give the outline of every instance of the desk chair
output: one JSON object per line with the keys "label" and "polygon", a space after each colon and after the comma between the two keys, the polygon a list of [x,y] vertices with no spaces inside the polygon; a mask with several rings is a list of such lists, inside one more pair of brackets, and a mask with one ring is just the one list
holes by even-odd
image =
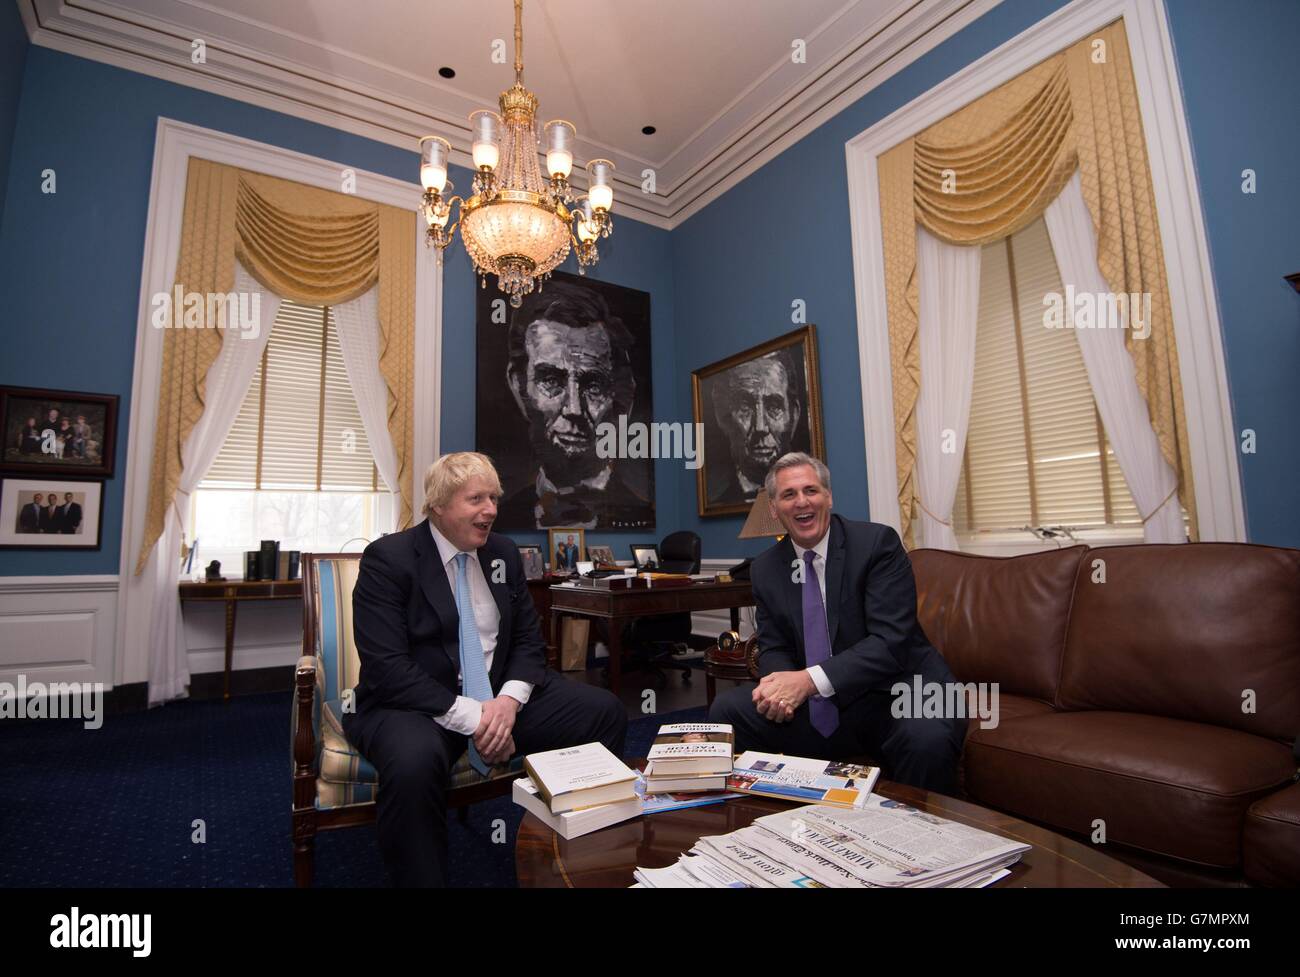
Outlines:
{"label": "desk chair", "polygon": [[[641,619],[630,625],[627,646],[634,650],[634,660],[646,670],[659,677],[664,677],[662,665],[681,670],[685,681],[690,682],[691,667],[673,659],[673,655],[683,647],[689,649],[692,632],[691,614],[683,613]],[[677,531],[663,538],[658,547],[659,562],[657,570],[670,573],[699,573],[701,564],[701,538],[693,531]]]}
{"label": "desk chair", "polygon": [[[374,822],[378,776],[373,766],[347,742],[341,722],[345,696],[357,686],[360,665],[353,634],[352,591],[359,572],[361,553],[302,554],[304,624],[303,655],[297,663],[291,720],[292,828],[295,885],[311,887],[314,873],[314,842],[317,832]],[[492,768],[486,779],[470,768],[466,752],[453,768],[447,806],[458,810],[464,822],[468,804],[509,794],[512,780],[522,772],[522,759]]]}

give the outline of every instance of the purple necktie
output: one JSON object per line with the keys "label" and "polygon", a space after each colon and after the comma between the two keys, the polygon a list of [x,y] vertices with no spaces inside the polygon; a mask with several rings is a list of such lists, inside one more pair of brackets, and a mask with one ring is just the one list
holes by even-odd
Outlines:
{"label": "purple necktie", "polygon": [[[806,667],[820,666],[831,658],[830,640],[826,615],[814,562],[816,552],[810,549],[803,554],[805,566],[802,588],[802,605],[804,644]],[[824,737],[829,738],[839,726],[838,710],[834,704],[819,694],[814,694],[809,701],[812,726]]]}

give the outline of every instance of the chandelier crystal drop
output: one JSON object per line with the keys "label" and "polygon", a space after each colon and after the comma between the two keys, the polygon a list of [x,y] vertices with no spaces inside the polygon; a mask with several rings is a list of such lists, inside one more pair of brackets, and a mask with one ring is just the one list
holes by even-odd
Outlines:
{"label": "chandelier crystal drop", "polygon": [[[544,177],[536,122],[538,98],[523,85],[522,0],[515,0],[515,84],[499,96],[499,114],[483,109],[470,114],[474,175],[469,199],[450,195],[454,187],[447,178],[452,145],[440,136],[421,138],[421,183],[424,188],[421,209],[427,223],[426,244],[437,248],[439,262],[459,227],[465,248],[485,287],[487,274],[496,275],[499,289],[507,294],[515,308],[574,250],[581,274],[599,260],[597,241],[612,234],[613,163],[600,158],[587,163],[588,193],[576,198],[569,183],[577,132],[572,123],[555,119],[544,126],[546,176]],[[453,223],[452,209],[459,213]]]}

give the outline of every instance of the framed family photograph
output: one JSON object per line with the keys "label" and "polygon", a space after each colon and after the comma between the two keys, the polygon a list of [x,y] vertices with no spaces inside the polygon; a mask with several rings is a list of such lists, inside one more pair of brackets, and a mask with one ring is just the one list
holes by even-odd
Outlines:
{"label": "framed family photograph", "polygon": [[703,463],[697,470],[697,495],[699,516],[711,516],[748,513],[772,463],[789,451],[802,451],[824,460],[825,450],[819,384],[815,326],[811,324],[692,372],[694,420],[704,431]]}
{"label": "framed family photograph", "polygon": [[5,470],[16,473],[112,477],[114,466],[116,425],[119,396],[43,389],[0,386],[0,428],[3,432],[4,446],[0,462]]}
{"label": "framed family photograph", "polygon": [[605,545],[600,545],[594,544],[587,548],[589,559],[599,564],[612,565],[618,564],[611,546]]}
{"label": "framed family photograph", "polygon": [[33,479],[6,477],[0,483],[0,549],[64,549],[99,550],[101,545],[102,501],[103,483],[99,481],[63,480],[48,478]]}
{"label": "framed family photograph", "polygon": [[560,572],[576,570],[578,561],[586,561],[585,532],[582,527],[559,527],[548,530],[548,546],[553,570]]}
{"label": "framed family photograph", "polygon": [[522,561],[526,580],[540,580],[545,576],[546,568],[541,546],[536,544],[517,544]]}

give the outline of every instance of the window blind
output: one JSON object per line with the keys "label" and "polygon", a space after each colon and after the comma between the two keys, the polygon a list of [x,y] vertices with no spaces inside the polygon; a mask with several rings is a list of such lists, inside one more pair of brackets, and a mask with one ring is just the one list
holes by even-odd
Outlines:
{"label": "window blind", "polygon": [[353,392],[349,383],[332,309],[283,299],[260,365],[224,445],[199,488],[370,492],[378,489],[378,477]]}
{"label": "window blind", "polygon": [[1140,525],[1141,519],[1103,432],[1076,337],[1070,329],[1049,329],[1044,323],[1044,295],[1064,291],[1044,220],[1040,218],[1009,238],[984,246],[981,257],[981,280],[970,425],[954,509],[954,529],[959,533],[1010,530],[1039,525],[1096,528],[1112,525]]}

